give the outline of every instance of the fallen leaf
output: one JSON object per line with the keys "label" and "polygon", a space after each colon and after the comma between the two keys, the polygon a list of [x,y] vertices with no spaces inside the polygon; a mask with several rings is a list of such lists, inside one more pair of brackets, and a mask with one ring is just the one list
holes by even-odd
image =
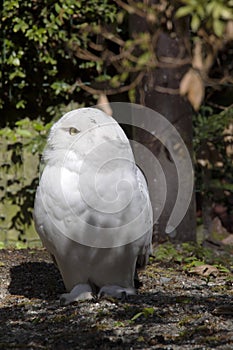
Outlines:
{"label": "fallen leaf", "polygon": [[224,140],[226,144],[226,153],[228,157],[233,157],[233,123],[230,123],[228,127],[226,128],[225,129],[223,133],[225,136],[224,135]]}
{"label": "fallen leaf", "polygon": [[206,277],[211,276],[211,275],[215,277],[218,275],[218,269],[214,266],[206,264],[202,264],[204,265],[197,266],[191,269],[189,272],[195,274]]}
{"label": "fallen leaf", "polygon": [[187,95],[187,97],[189,101],[195,110],[199,109],[201,104],[204,97],[205,90],[203,81],[200,75],[197,71],[192,68],[190,68],[188,72],[184,75],[180,83],[180,95],[183,96]]}
{"label": "fallen leaf", "polygon": [[227,25],[226,26],[225,40],[228,41],[229,41],[233,40],[233,21],[228,21]]}
{"label": "fallen leaf", "polygon": [[167,284],[171,281],[171,278],[163,277],[161,277],[160,280],[160,282],[162,285]]}
{"label": "fallen leaf", "polygon": [[233,246],[233,234],[229,234],[229,236],[225,238],[221,241],[224,245],[229,245]]}

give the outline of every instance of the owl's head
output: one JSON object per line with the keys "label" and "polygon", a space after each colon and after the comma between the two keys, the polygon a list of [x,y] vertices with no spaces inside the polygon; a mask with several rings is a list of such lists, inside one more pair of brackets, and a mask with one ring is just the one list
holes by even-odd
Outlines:
{"label": "owl's head", "polygon": [[[102,111],[96,108],[81,108],[69,112],[66,114],[52,126],[48,139],[46,148],[44,154],[44,159],[48,159],[51,158],[51,152],[58,158],[60,154],[64,156],[64,152],[68,152],[76,154],[76,156],[81,157],[86,156],[90,151],[99,150],[101,149],[101,152],[106,152],[115,145],[120,148],[125,147],[129,147],[128,139],[120,126],[114,119]],[[102,144],[101,148],[98,147]]]}

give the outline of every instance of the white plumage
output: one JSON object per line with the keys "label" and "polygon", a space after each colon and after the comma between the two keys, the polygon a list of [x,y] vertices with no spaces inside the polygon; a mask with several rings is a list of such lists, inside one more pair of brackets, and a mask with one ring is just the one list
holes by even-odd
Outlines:
{"label": "white plumage", "polygon": [[92,108],[82,108],[65,114],[51,129],[46,148],[43,155],[45,165],[36,194],[34,212],[34,218],[36,229],[43,243],[54,259],[61,273],[67,292],[61,296],[64,305],[77,300],[88,299],[97,291],[99,296],[106,294],[116,297],[121,297],[122,293],[128,295],[135,293],[134,280],[136,265],[143,266],[147,263],[151,251],[152,231],[152,211],[147,186],[143,175],[136,165],[128,139],[119,125],[115,120],[98,109]]}

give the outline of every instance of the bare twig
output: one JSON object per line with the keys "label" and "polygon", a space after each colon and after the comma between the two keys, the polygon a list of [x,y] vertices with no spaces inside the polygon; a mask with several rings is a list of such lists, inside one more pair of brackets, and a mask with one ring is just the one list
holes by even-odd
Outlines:
{"label": "bare twig", "polygon": [[179,87],[178,89],[164,87],[156,85],[155,88],[156,91],[162,93],[164,93],[172,95],[179,95],[180,93]]}
{"label": "bare twig", "polygon": [[141,17],[145,17],[146,15],[144,11],[141,11],[134,3],[134,7],[131,0],[131,5],[128,4],[120,0],[114,0],[115,2],[127,12],[130,14],[135,14]]}
{"label": "bare twig", "polygon": [[116,43],[117,44],[120,46],[124,46],[125,45],[125,41],[121,39],[117,36],[112,33],[107,31],[102,28],[101,34],[104,38]]}
{"label": "bare twig", "polygon": [[100,44],[97,44],[93,42],[90,42],[89,45],[91,48],[97,51],[103,51],[104,50],[104,46]]}
{"label": "bare twig", "polygon": [[225,106],[214,103],[215,102],[208,101],[208,104],[212,106],[213,107],[224,110],[225,111],[226,111],[232,108],[233,106],[233,104],[232,104],[229,106]]}
{"label": "bare twig", "polygon": [[182,59],[173,57],[160,57],[158,62],[157,65],[159,67],[175,68],[180,67],[185,65],[190,64],[192,63],[191,58],[187,57]]}
{"label": "bare twig", "polygon": [[103,94],[110,95],[114,95],[114,94],[126,92],[130,90],[135,88],[141,81],[144,75],[144,72],[140,72],[133,82],[128,85],[123,86],[119,88],[113,89],[96,89],[92,87],[85,85],[81,80],[77,80],[77,85],[85,91],[93,95],[99,95],[105,93]]}
{"label": "bare twig", "polygon": [[86,60],[95,61],[101,62],[102,60],[103,59],[95,55],[88,50],[80,48],[76,48],[78,49],[74,49],[74,53],[76,57]]}

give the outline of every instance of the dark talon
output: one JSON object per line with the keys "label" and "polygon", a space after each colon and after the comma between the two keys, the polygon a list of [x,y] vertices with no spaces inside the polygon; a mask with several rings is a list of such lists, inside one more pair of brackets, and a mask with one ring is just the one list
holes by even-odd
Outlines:
{"label": "dark talon", "polygon": [[65,306],[66,300],[64,297],[61,297],[60,300],[60,304],[61,306]]}
{"label": "dark talon", "polygon": [[121,293],[121,301],[127,301],[128,299],[127,293],[124,291]]}
{"label": "dark talon", "polygon": [[105,296],[105,292],[102,291],[102,292],[98,294],[98,299],[100,299]]}

